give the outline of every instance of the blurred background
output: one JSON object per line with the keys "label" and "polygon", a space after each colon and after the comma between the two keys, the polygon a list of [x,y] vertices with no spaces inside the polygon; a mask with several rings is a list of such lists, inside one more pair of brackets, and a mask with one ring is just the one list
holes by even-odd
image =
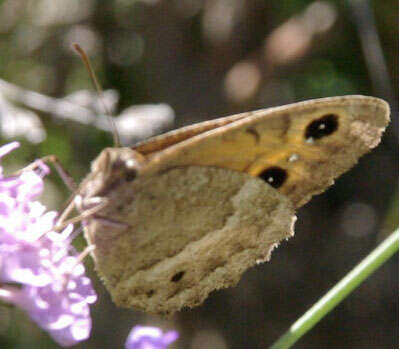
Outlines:
{"label": "blurred background", "polygon": [[[93,330],[91,338],[76,348],[121,348],[131,327],[136,324],[147,324],[180,331],[181,336],[174,347],[195,349],[266,348],[321,296],[341,278],[399,224],[399,193],[397,188],[399,129],[397,102],[399,87],[399,5],[397,0],[374,1],[356,0],[328,1],[288,0],[0,0],[0,123],[2,144],[18,138],[23,146],[2,162],[8,171],[22,167],[34,159],[55,153],[78,182],[88,173],[90,163],[103,148],[112,145],[112,137],[101,106],[83,64],[70,46],[76,41],[86,50],[105,90],[104,101],[113,113],[124,144],[131,144],[149,136],[188,124],[240,112],[320,97],[350,94],[373,95],[387,99],[392,106],[393,120],[380,146],[360,161],[359,165],[339,179],[334,186],[299,210],[295,237],[275,250],[271,261],[247,271],[237,287],[212,293],[203,305],[168,318],[155,317],[114,306],[96,275],[90,258],[86,264],[100,298],[92,308]],[[294,348],[399,348],[399,312],[399,259],[394,257],[310,332]],[[0,348],[54,348],[58,347],[23,312],[8,306],[0,306]],[[68,190],[54,173],[46,181],[46,192],[42,199],[51,207],[60,209],[68,196]],[[75,243],[80,250],[86,245],[82,238]]]}

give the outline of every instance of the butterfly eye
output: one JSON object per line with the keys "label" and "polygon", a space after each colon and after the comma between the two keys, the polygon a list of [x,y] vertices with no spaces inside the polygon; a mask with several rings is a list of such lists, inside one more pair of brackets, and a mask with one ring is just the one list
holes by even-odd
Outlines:
{"label": "butterfly eye", "polygon": [[127,182],[133,181],[135,179],[137,175],[137,171],[134,169],[127,169],[126,173],[125,174],[125,178]]}
{"label": "butterfly eye", "polygon": [[124,167],[124,162],[120,159],[119,158],[117,159],[116,160],[112,162],[112,169],[113,171],[117,171]]}
{"label": "butterfly eye", "polygon": [[333,133],[337,130],[338,126],[338,116],[334,114],[327,114],[318,119],[311,122],[307,127],[305,133],[305,139],[319,139],[325,136],[327,136]]}
{"label": "butterfly eye", "polygon": [[287,171],[281,168],[277,167],[270,167],[259,174],[258,176],[271,186],[275,188],[279,188],[283,185],[287,178]]}
{"label": "butterfly eye", "polygon": [[113,162],[112,166],[112,170],[114,174],[117,173],[128,182],[132,181],[137,177],[137,173],[136,164],[134,161],[123,161],[123,159],[117,159]]}

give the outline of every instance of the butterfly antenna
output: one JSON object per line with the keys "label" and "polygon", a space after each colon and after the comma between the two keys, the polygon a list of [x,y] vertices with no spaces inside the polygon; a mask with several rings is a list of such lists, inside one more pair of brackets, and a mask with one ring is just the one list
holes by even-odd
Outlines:
{"label": "butterfly antenna", "polygon": [[110,115],[110,113],[102,97],[103,95],[103,91],[99,83],[95,73],[93,69],[89,59],[86,53],[80,45],[76,43],[71,44],[75,50],[80,56],[85,66],[88,71],[94,87],[98,94],[104,110],[108,120],[110,124],[113,137],[114,147],[120,147],[120,139],[115,123],[113,119]]}

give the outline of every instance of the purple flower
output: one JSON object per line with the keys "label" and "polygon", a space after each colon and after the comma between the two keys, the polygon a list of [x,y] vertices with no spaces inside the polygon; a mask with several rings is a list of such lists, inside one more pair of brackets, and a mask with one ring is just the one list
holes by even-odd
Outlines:
{"label": "purple flower", "polygon": [[[35,286],[43,286],[52,281],[48,269],[49,248],[53,249],[47,242],[45,246],[44,241],[49,239],[43,235],[53,228],[57,214],[56,212],[44,212],[47,210],[39,201],[31,201],[43,191],[43,182],[42,177],[49,172],[46,165],[39,162],[37,166],[37,171],[27,171],[18,176],[3,177],[0,169],[0,282],[18,282]],[[0,155],[4,155],[6,151],[15,148],[15,143],[11,143],[0,148]]]}
{"label": "purple flower", "polygon": [[178,338],[178,332],[174,331],[170,331],[163,333],[163,331],[157,327],[143,326],[135,326],[131,331],[126,341],[125,345],[125,349],[165,349]]}
{"label": "purple flower", "polygon": [[[10,177],[4,177],[0,166],[0,286],[0,299],[18,306],[28,312],[29,316],[43,329],[47,331],[61,346],[69,346],[88,338],[91,328],[91,322],[89,304],[96,302],[96,295],[92,287],[91,282],[85,275],[84,267],[78,256],[71,254],[72,249],[70,245],[73,226],[68,226],[60,233],[54,231],[57,216],[56,212],[46,212],[46,208],[37,201],[32,201],[43,191],[43,178],[49,171],[45,164],[38,162],[34,170],[24,171],[21,175]],[[17,147],[16,142],[0,147],[0,158]],[[5,285],[7,283],[19,283],[20,287]]]}
{"label": "purple flower", "polygon": [[[48,236],[42,234],[47,232],[53,227],[56,215],[55,211],[44,213],[44,207],[38,203],[31,203],[25,207],[17,207],[7,215],[0,214],[0,282],[16,282],[34,286],[44,286],[48,284],[52,281],[51,270],[48,269],[51,262],[58,250],[65,250],[67,247],[65,240],[63,245],[51,241]],[[73,228],[69,227],[64,231],[69,231]]]}
{"label": "purple flower", "polygon": [[63,346],[70,346],[88,338],[91,330],[91,322],[89,305],[95,302],[97,297],[91,285],[90,279],[84,276],[84,268],[82,264],[78,263],[75,257],[69,256],[63,259],[62,264],[59,268],[59,273],[58,278],[54,278],[52,283],[44,287],[25,286],[19,292],[14,295],[13,303],[17,305],[29,313],[29,315],[40,327],[48,332],[56,342]]}

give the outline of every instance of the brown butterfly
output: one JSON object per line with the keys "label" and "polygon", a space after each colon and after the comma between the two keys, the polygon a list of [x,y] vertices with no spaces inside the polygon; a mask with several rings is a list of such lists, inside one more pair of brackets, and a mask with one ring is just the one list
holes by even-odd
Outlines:
{"label": "brown butterfly", "polygon": [[[91,172],[80,186],[81,210],[87,210],[93,197],[105,198],[108,202],[100,214],[86,221],[86,239],[96,247],[93,253],[97,269],[117,304],[155,313],[172,313],[184,307],[199,305],[211,291],[236,284],[244,271],[259,261],[268,259],[271,251],[280,241],[293,235],[294,209],[306,203],[312,196],[325,190],[337,177],[355,164],[361,156],[377,145],[389,120],[389,105],[378,98],[359,96],[345,96],[313,100],[229,116],[185,127],[148,140],[129,148],[106,148],[93,163]],[[124,224],[110,224],[113,220]]]}

